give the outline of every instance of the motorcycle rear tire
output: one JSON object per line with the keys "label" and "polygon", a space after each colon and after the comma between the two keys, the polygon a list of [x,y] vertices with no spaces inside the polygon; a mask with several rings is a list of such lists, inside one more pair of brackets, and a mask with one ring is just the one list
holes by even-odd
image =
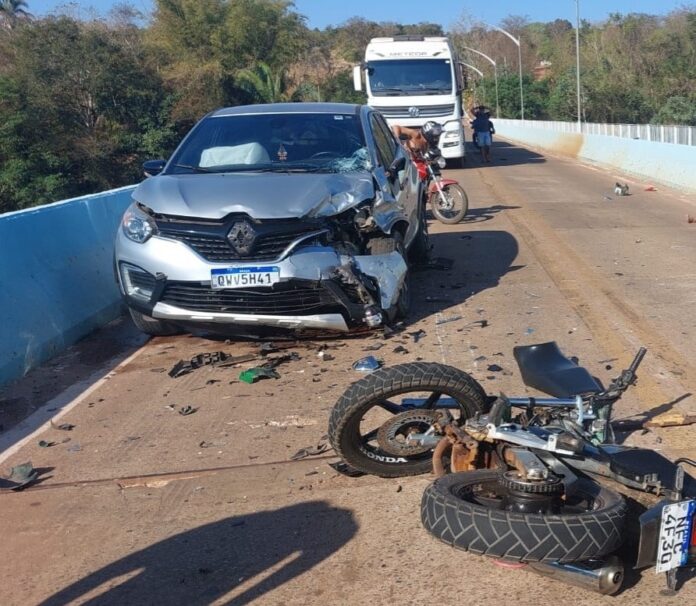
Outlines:
{"label": "motorcycle rear tire", "polygon": [[579,479],[575,487],[579,493],[586,495],[592,500],[596,508],[589,511],[554,514],[519,513],[490,507],[463,499],[460,495],[475,486],[497,480],[499,471],[481,470],[453,474],[442,477],[426,488],[421,503],[421,519],[425,528],[437,538],[456,548],[478,554],[516,562],[556,562],[567,563],[602,557],[616,550],[621,545],[627,507],[622,495],[584,479]]}
{"label": "motorcycle rear tire", "polygon": [[444,224],[457,224],[463,219],[468,211],[468,198],[464,189],[460,185],[452,184],[443,187],[443,192],[452,199],[455,206],[455,212],[448,211],[446,215],[439,207],[440,199],[437,191],[431,193],[429,199],[431,210],[436,219]]}
{"label": "motorcycle rear tire", "polygon": [[401,394],[430,391],[454,398],[459,402],[461,413],[465,418],[485,409],[487,404],[486,394],[476,380],[466,373],[453,367],[437,363],[406,363],[377,370],[352,384],[341,397],[331,411],[328,436],[331,444],[338,456],[351,466],[365,473],[385,477],[397,477],[417,475],[430,472],[432,468],[432,453],[401,460],[380,451],[369,450],[371,457],[366,453],[360,432],[360,422],[370,409],[379,406],[379,402]]}

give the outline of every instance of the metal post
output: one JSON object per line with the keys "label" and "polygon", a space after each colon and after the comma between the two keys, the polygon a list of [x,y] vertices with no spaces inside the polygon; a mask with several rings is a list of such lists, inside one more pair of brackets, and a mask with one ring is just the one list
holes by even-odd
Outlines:
{"label": "metal post", "polygon": [[511,34],[505,30],[497,26],[488,25],[496,30],[501,32],[513,41],[517,45],[518,49],[519,78],[520,82],[520,99],[521,115],[521,119],[524,120],[524,103],[523,94],[522,71],[521,44],[521,39],[517,39]]}
{"label": "metal post", "polygon": [[474,49],[470,47],[464,46],[463,48],[470,51],[478,54],[482,56],[488,60],[492,64],[494,68],[495,91],[496,97],[496,119],[499,118],[500,110],[499,104],[498,85],[497,69],[497,65],[496,61],[484,53],[478,50]]}
{"label": "metal post", "polygon": [[575,0],[576,6],[576,69],[577,91],[577,114],[578,132],[582,133],[582,118],[581,95],[580,64],[580,50],[579,31],[580,23],[579,0]]}

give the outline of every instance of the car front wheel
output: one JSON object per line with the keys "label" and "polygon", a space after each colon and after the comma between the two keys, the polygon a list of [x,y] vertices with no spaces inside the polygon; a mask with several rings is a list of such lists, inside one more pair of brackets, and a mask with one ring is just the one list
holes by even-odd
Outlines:
{"label": "car front wheel", "polygon": [[141,331],[152,336],[170,336],[179,334],[183,332],[181,328],[171,323],[157,319],[133,309],[129,309],[131,317],[136,327]]}

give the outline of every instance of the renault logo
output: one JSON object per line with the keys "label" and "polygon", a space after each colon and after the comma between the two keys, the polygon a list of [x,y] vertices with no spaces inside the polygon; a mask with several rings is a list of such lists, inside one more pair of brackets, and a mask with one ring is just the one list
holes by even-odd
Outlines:
{"label": "renault logo", "polygon": [[256,238],[256,232],[251,224],[245,220],[240,221],[236,221],[232,226],[227,236],[227,239],[229,243],[236,252],[241,255],[246,255],[250,253]]}
{"label": "renault logo", "polygon": [[420,109],[416,106],[411,106],[408,111],[410,117],[419,117],[420,115]]}

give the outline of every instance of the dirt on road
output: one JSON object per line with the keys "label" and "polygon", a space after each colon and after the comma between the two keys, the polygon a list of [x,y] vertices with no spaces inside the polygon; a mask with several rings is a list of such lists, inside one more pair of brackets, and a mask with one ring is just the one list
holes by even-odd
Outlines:
{"label": "dirt on road", "polygon": [[[176,379],[167,374],[177,361],[205,352],[258,353],[258,343],[185,336],[141,340],[130,332],[117,352],[96,361],[100,336],[86,354],[79,346],[58,365],[41,369],[0,393],[6,431],[0,434],[2,473],[27,460],[40,470],[42,481],[21,492],[0,494],[2,528],[0,604],[203,604],[336,605],[489,603],[544,606],[570,601],[576,604],[684,604],[696,602],[696,580],[687,581],[676,598],[660,595],[665,581],[651,570],[629,573],[622,593],[610,599],[544,578],[526,570],[510,570],[437,542],[420,526],[420,500],[430,476],[389,480],[372,477],[350,478],[338,474],[327,464],[336,460],[329,451],[292,461],[293,454],[324,442],[330,409],[350,383],[361,376],[351,368],[354,360],[371,352],[389,365],[420,360],[448,363],[472,374],[490,394],[527,395],[511,353],[514,345],[553,341],[605,381],[627,365],[640,345],[649,348],[637,385],[618,405],[615,416],[645,420],[668,411],[696,412],[695,319],[691,312],[696,294],[696,226],[685,221],[693,203],[673,191],[646,192],[632,181],[632,196],[617,198],[610,195],[616,176],[497,141],[491,166],[471,158],[466,169],[451,172],[466,188],[472,208],[466,220],[455,227],[430,222],[434,256],[453,260],[453,266],[424,269],[415,274],[415,302],[405,330],[388,337],[378,332],[352,338],[300,342],[289,349],[300,356],[277,367],[281,377],[247,385],[238,376],[252,362],[233,368],[206,366]],[[629,439],[672,456],[696,456],[696,426],[653,430]],[[24,413],[11,406],[21,400]],[[330,356],[317,355],[323,345]]]}

